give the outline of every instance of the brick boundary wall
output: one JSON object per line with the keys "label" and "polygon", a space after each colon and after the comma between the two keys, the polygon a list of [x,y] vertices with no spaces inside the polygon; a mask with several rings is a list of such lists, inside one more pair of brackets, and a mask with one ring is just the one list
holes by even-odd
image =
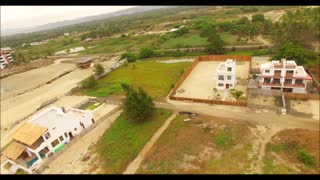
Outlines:
{"label": "brick boundary wall", "polygon": [[247,106],[247,102],[239,102],[225,101],[217,100],[199,99],[193,98],[179,97],[175,97],[173,96],[184,81],[190,74],[191,72],[197,64],[201,61],[224,61],[227,59],[234,59],[237,61],[249,61],[250,63],[248,71],[248,78],[249,78],[251,63],[251,56],[243,55],[209,55],[207,56],[198,56],[180,77],[174,87],[172,91],[170,92],[169,97],[170,100],[185,101],[189,101],[201,103],[214,104],[230,105],[237,106]]}
{"label": "brick boundary wall", "polygon": [[282,92],[284,93],[284,97],[288,99],[303,100],[319,100],[320,97],[319,94],[312,94],[308,93],[306,94],[298,93]]}

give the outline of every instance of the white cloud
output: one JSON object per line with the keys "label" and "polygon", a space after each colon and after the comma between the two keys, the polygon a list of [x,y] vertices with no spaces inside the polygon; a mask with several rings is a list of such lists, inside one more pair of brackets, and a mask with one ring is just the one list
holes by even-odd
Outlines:
{"label": "white cloud", "polygon": [[1,28],[10,29],[32,27],[49,23],[66,20],[70,20],[78,18],[83,17],[108,13],[129,8],[133,7],[135,6],[1,6]]}

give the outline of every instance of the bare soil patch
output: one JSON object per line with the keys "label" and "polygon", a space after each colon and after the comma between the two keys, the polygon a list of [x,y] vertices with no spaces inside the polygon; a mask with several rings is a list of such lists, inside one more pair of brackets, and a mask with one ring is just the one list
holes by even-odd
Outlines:
{"label": "bare soil patch", "polygon": [[175,118],[172,123],[149,152],[146,157],[137,173],[158,173],[162,174],[171,173],[179,174],[184,173],[192,174],[196,173],[209,174],[218,174],[229,173],[233,174],[242,173],[247,169],[251,161],[247,153],[251,148],[250,142],[253,137],[251,134],[250,129],[255,127],[255,125],[248,122],[207,116],[202,115],[191,119],[191,121],[185,122],[185,115],[180,115]]}
{"label": "bare soil patch", "polygon": [[[319,174],[320,170],[319,165],[319,131],[300,129],[288,129],[280,132],[273,136],[271,140],[267,145],[266,151],[266,155],[263,160],[264,164],[263,172],[266,173],[292,174],[302,173],[305,174]],[[301,156],[299,156],[299,152],[304,151],[307,155],[309,160],[301,159]]]}

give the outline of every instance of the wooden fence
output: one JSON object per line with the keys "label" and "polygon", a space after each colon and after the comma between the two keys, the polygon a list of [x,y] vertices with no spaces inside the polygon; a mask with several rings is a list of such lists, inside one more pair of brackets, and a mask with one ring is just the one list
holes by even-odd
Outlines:
{"label": "wooden fence", "polygon": [[193,62],[180,77],[169,95],[169,99],[171,100],[184,101],[189,101],[201,103],[214,104],[230,105],[237,106],[247,106],[247,102],[242,102],[222,101],[218,100],[200,99],[193,98],[179,97],[174,97],[174,93],[175,94],[177,90],[189,75],[196,65],[201,61],[224,61],[228,59],[234,59],[237,61],[249,61],[250,63],[250,68],[251,66],[251,56],[243,55],[210,55],[206,56],[198,56]]}

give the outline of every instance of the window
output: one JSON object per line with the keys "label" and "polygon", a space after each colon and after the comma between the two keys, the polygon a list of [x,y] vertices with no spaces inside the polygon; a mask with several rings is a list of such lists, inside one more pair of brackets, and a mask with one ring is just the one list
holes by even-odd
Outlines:
{"label": "window", "polygon": [[224,76],[223,75],[219,75],[218,78],[220,80],[224,80]]}
{"label": "window", "polygon": [[228,85],[231,87],[232,87],[232,84]]}
{"label": "window", "polygon": [[265,70],[265,73],[270,73],[270,70]]}
{"label": "window", "polygon": [[227,76],[227,80],[231,80],[231,76]]}
{"label": "window", "polygon": [[218,83],[218,86],[223,87],[223,83]]}
{"label": "window", "polygon": [[68,136],[66,132],[64,134],[65,138],[69,137]]}
{"label": "window", "polygon": [[61,137],[60,135],[59,140],[62,141],[64,140],[62,135]]}
{"label": "window", "polygon": [[48,132],[44,134],[45,139],[49,139],[51,136],[49,132]]}
{"label": "window", "polygon": [[301,79],[296,79],[295,82],[295,84],[302,84],[303,82],[303,80]]}
{"label": "window", "polygon": [[51,143],[52,147],[54,147],[58,145],[59,144],[59,140],[57,139],[55,140]]}
{"label": "window", "polygon": [[228,66],[227,71],[231,72],[233,70],[231,69],[233,68],[229,67]]}
{"label": "window", "polygon": [[74,131],[77,131],[77,128],[74,128]]}

